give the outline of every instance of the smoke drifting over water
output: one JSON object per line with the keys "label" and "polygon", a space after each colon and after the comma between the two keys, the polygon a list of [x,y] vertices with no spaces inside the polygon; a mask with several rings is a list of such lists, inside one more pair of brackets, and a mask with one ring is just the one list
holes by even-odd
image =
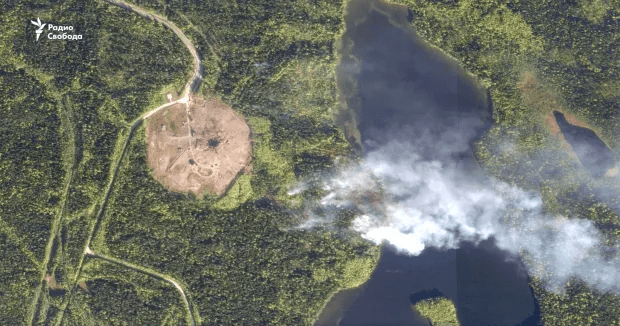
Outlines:
{"label": "smoke drifting over water", "polygon": [[[601,234],[589,220],[545,215],[542,211],[542,203],[539,197],[497,181],[475,181],[455,166],[437,161],[421,159],[412,144],[394,140],[367,152],[363,165],[345,171],[323,184],[327,194],[320,203],[326,212],[345,207],[354,207],[359,213],[350,226],[365,238],[378,244],[387,241],[400,252],[410,255],[418,255],[427,247],[454,249],[463,241],[478,242],[491,237],[495,238],[497,247],[511,254],[515,260],[521,251],[534,260],[526,260],[529,274],[545,279],[548,289],[558,291],[574,276],[603,291],[618,291],[620,283],[620,263],[617,258],[617,248],[605,247]],[[313,217],[302,227],[309,227],[332,222],[326,217]],[[604,259],[603,252],[613,252],[614,259]]]}
{"label": "smoke drifting over water", "polygon": [[[620,263],[618,259],[618,246],[607,247],[603,237],[591,221],[570,216],[551,216],[544,213],[541,198],[499,181],[487,178],[479,169],[472,154],[472,144],[491,128],[492,100],[488,91],[483,91],[474,78],[461,71],[457,62],[445,58],[409,32],[393,26],[385,15],[372,10],[359,25],[347,26],[342,42],[351,48],[341,57],[340,72],[344,91],[354,88],[359,96],[350,102],[356,117],[349,124],[356,126],[364,146],[364,162],[359,166],[351,167],[324,181],[325,196],[321,200],[319,209],[310,208],[310,217],[301,227],[310,228],[317,225],[343,225],[351,216],[341,211],[357,212],[349,227],[374,243],[388,242],[400,252],[409,255],[418,255],[426,248],[455,249],[465,242],[479,242],[493,237],[497,246],[508,253],[508,259],[523,259],[529,273],[542,279],[550,290],[560,291],[573,275],[602,291],[620,291]],[[512,144],[507,141],[504,151],[509,151]],[[488,303],[480,303],[488,308]]]}

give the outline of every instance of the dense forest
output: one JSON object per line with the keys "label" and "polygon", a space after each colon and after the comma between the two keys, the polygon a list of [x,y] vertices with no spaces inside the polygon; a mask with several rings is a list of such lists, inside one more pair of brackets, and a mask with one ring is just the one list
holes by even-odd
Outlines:
{"label": "dense forest", "polygon": [[[124,11],[116,10],[97,2],[66,1],[50,4],[3,2],[1,18],[4,26],[12,26],[2,36],[0,51],[4,60],[0,67],[0,74],[4,146],[2,150],[2,217],[3,257],[8,263],[3,265],[2,300],[0,324],[15,325],[52,319],[63,296],[50,294],[50,287],[66,288],[83,253],[86,239],[103,189],[107,184],[117,142],[125,125],[149,107],[158,104],[164,87],[180,87],[185,81],[190,61],[177,39],[163,29]],[[29,21],[38,17],[48,23],[73,26],[74,32],[84,35],[81,41],[50,41],[44,36],[37,43],[33,37],[35,28]],[[44,280],[48,274],[56,279],[51,282]],[[20,282],[10,281],[21,276]]]}
{"label": "dense forest", "polygon": [[[303,231],[290,229],[298,219],[294,210],[302,207],[309,194],[287,195],[288,188],[297,181],[312,180],[315,172],[332,168],[336,157],[349,157],[353,154],[341,131],[333,124],[330,111],[336,104],[334,47],[342,27],[343,2],[282,4],[256,1],[248,4],[185,2],[135,2],[140,6],[164,16],[181,28],[197,48],[204,70],[201,95],[220,97],[245,116],[252,130],[253,148],[252,176],[240,178],[223,198],[208,197],[199,201],[191,195],[168,192],[150,176],[145,157],[145,131],[136,118],[163,102],[165,92],[180,91],[192,73],[191,57],[180,40],[163,25],[104,2],[61,1],[50,4],[5,2],[1,11],[3,24],[19,26],[2,35],[1,55],[9,59],[0,68],[3,132],[7,141],[2,149],[1,229],[3,257],[0,324],[76,325],[85,323],[140,324],[176,324],[190,322],[208,325],[231,324],[309,324],[334,290],[359,284],[368,276],[377,259],[378,249],[344,230]],[[47,24],[72,26],[83,40],[34,40],[35,27],[29,22],[37,17]],[[183,301],[167,278],[177,281],[187,294],[188,312]]]}
{"label": "dense forest", "polygon": [[[0,129],[5,140],[0,148],[0,281],[0,325],[162,324],[243,325],[310,325],[333,291],[362,283],[376,264],[378,249],[340,227],[310,232],[293,228],[299,218],[296,213],[306,202],[322,194],[314,187],[293,196],[287,192],[296,181],[311,184],[318,174],[355,157],[355,152],[332,117],[338,105],[336,75],[338,39],[344,28],[344,1],[251,1],[143,0],[131,2],[164,17],[178,25],[196,47],[205,71],[200,95],[218,97],[245,116],[252,130],[253,152],[252,175],[238,179],[225,196],[197,199],[191,195],[169,192],[152,178],[146,162],[145,131],[138,117],[164,102],[166,91],[180,91],[192,73],[192,58],[181,41],[167,27],[105,2],[67,0],[50,3],[7,1],[0,4],[0,24],[7,27],[0,36]],[[558,105],[589,124],[616,154],[620,149],[618,133],[620,24],[618,20],[618,1],[552,1],[455,1],[397,0],[408,7],[411,21],[397,20],[394,24],[411,24],[420,36],[455,58],[489,90],[493,101],[495,126],[477,146],[476,156],[489,174],[519,186],[541,192],[548,212],[592,218],[612,241],[620,236],[617,191],[603,199],[595,194],[618,187],[603,179],[593,179],[564,152],[548,151],[559,142],[545,131],[544,115]],[[531,280],[540,305],[545,325],[619,324],[620,300],[612,294],[599,293],[576,281],[561,295],[545,291],[542,280]],[[29,22],[39,17],[47,24],[71,25],[83,40],[34,40],[36,27]],[[524,91],[523,76],[530,76],[541,85],[539,91]],[[518,143],[517,149],[505,152],[501,139]],[[168,279],[176,281],[187,295],[186,302]]]}
{"label": "dense forest", "polygon": [[430,325],[445,326],[459,326],[460,324],[457,317],[455,306],[449,299],[442,297],[437,297],[429,299],[421,300],[414,305],[414,309],[416,310],[429,321]]}

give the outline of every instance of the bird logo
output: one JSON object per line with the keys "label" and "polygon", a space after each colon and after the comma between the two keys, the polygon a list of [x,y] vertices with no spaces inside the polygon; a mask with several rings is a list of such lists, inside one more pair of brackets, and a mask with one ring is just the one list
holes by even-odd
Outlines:
{"label": "bird logo", "polygon": [[36,22],[31,20],[31,23],[39,27],[38,28],[36,31],[36,39],[38,42],[38,40],[40,36],[43,31],[43,27],[47,24],[44,23],[42,24],[38,16]]}

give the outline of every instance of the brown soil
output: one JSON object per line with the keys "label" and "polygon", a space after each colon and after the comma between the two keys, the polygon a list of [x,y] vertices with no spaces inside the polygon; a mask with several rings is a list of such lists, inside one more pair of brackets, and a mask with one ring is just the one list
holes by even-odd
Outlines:
{"label": "brown soil", "polygon": [[47,283],[49,287],[49,288],[54,290],[57,289],[61,289],[62,287],[55,281],[55,277],[51,275],[47,274],[46,275],[44,278]]}
{"label": "brown soil", "polygon": [[80,288],[84,289],[83,290],[88,292],[88,290],[87,286],[85,282],[82,282],[78,284]]}
{"label": "brown soil", "polygon": [[522,80],[519,86],[524,100],[527,105],[545,114],[545,122],[552,134],[556,135],[561,132],[552,113],[553,110],[563,113],[568,122],[574,125],[591,129],[593,128],[586,123],[579,120],[573,115],[568,112],[558,104],[556,99],[553,94],[544,89],[538,82],[535,76],[530,73],[524,73]]}
{"label": "brown soil", "polygon": [[544,115],[544,123],[550,133],[562,141],[562,149],[566,151],[572,156],[577,158],[570,145],[563,136],[553,114],[554,110],[563,113],[567,121],[573,125],[587,128],[592,130],[592,127],[586,123],[578,119],[558,104],[555,96],[539,84],[537,79],[532,73],[524,73],[521,81],[518,86],[521,92],[523,101],[531,108],[536,110]]}
{"label": "brown soil", "polygon": [[217,99],[205,99],[193,96],[188,104],[176,104],[162,110],[149,117],[146,125],[148,162],[156,179],[170,190],[178,192],[191,192],[200,197],[207,191],[219,195],[223,194],[241,170],[248,173],[251,156],[250,130],[243,117]]}

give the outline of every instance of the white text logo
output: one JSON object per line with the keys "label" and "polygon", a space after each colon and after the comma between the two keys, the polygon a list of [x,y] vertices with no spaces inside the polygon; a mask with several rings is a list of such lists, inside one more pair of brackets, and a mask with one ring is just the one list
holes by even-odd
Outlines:
{"label": "white text logo", "polygon": [[[39,18],[37,18],[37,21],[32,21],[30,22],[39,28],[36,31],[36,40],[38,41],[40,36],[43,32],[44,25],[48,25],[48,31],[55,31],[48,33],[47,38],[57,40],[82,40],[82,34],[70,34],[63,31],[73,31],[73,26],[64,26],[54,25],[50,23],[46,24],[41,22]],[[62,33],[55,33],[53,32],[64,32]]]}
{"label": "white text logo", "polygon": [[36,31],[36,40],[38,41],[40,36],[43,31],[43,27],[47,24],[44,23],[42,24],[38,16],[36,23],[35,21],[31,21],[31,23],[39,27],[38,28]]}

